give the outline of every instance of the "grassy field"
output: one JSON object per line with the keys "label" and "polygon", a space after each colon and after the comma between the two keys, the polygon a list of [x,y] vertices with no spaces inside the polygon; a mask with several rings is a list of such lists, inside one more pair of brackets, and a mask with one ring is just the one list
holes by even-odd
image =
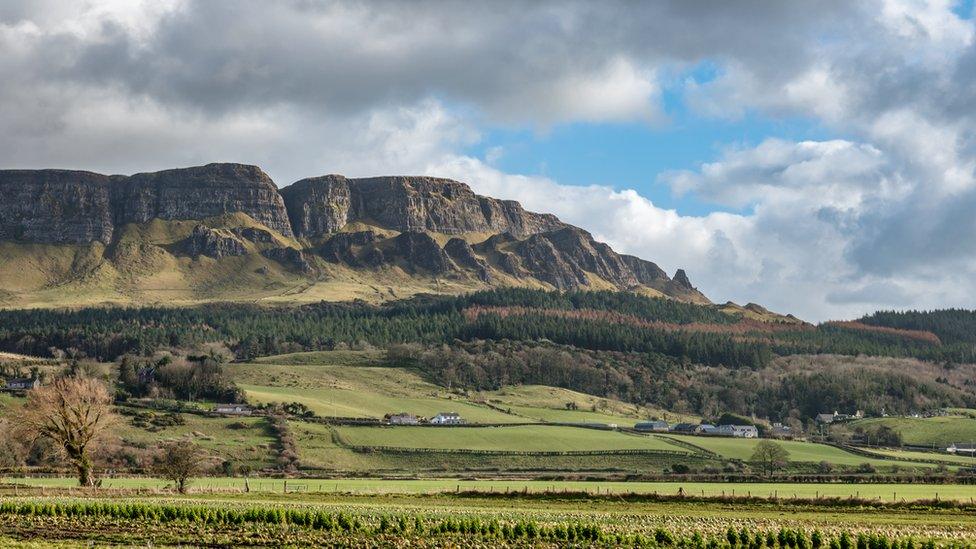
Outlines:
{"label": "grassy field", "polygon": [[[498,391],[464,394],[453,393],[424,379],[415,372],[403,369],[383,367],[383,353],[366,351],[328,351],[291,354],[260,358],[251,364],[236,364],[229,366],[232,375],[253,402],[300,402],[322,417],[356,417],[381,418],[388,413],[407,412],[424,417],[431,417],[441,412],[458,412],[470,423],[566,422],[571,423],[600,423],[630,426],[643,418],[666,416],[663,411],[638,407],[620,402],[559,388],[540,386],[509,387]],[[573,403],[578,410],[567,410],[566,403]]]}
{"label": "grassy field", "polygon": [[381,446],[411,448],[495,450],[535,452],[552,451],[635,450],[686,451],[657,437],[625,434],[620,432],[571,427],[539,426],[484,427],[451,428],[447,427],[338,427],[336,430],[342,442],[352,446]]}
{"label": "grassy field", "polygon": [[861,420],[848,424],[848,428],[852,429],[859,426],[865,428],[883,425],[892,428],[901,434],[904,443],[909,445],[926,446],[943,449],[951,443],[969,443],[976,442],[976,419],[971,417],[953,416],[927,418],[873,418]]}
{"label": "grassy field", "polygon": [[[826,461],[834,465],[843,465],[852,466],[868,463],[874,466],[889,467],[896,465],[910,467],[931,468],[935,465],[916,462],[898,462],[881,459],[874,459],[854,454],[832,446],[810,442],[792,441],[778,441],[789,453],[790,462],[818,463],[822,461]],[[725,458],[749,461],[760,439],[752,439],[674,435],[669,434],[665,436],[684,441],[713,452]]]}
{"label": "grassy field", "polygon": [[[465,492],[518,493],[542,494],[547,493],[576,492],[592,494],[644,494],[677,495],[681,489],[687,496],[732,496],[773,497],[782,499],[859,498],[893,502],[937,499],[969,502],[974,496],[972,486],[932,484],[761,483],[652,482],[498,480],[435,479],[405,480],[348,478],[334,479],[252,479],[247,482],[251,493],[281,493],[290,492],[365,495],[409,495]],[[203,495],[212,491],[241,492],[246,482],[240,477],[207,477],[195,479],[191,486],[196,493]],[[0,489],[14,485],[50,488],[72,488],[78,483],[74,478],[42,478],[0,477]],[[165,480],[144,477],[104,478],[103,489],[161,489],[169,485]]]}
{"label": "grassy field", "polygon": [[951,465],[966,465],[971,467],[976,466],[976,458],[966,456],[950,454],[943,452],[925,452],[904,450],[882,449],[872,449],[868,450],[873,453],[900,459],[913,460],[933,460],[945,463]]}

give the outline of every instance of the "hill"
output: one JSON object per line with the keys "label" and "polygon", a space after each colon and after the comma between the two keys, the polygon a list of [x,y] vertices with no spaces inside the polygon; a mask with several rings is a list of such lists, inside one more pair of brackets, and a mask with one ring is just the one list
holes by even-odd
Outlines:
{"label": "hill", "polygon": [[157,303],[182,304],[216,301],[293,303],[361,299],[375,302],[408,297],[422,292],[456,294],[480,289],[513,286],[554,289],[605,289],[624,290],[700,303],[708,302],[680,269],[672,278],[652,262],[615,252],[584,230],[564,223],[552,215],[528,212],[518,203],[477,195],[465,183],[432,177],[382,177],[354,179],[333,175],[304,179],[280,190],[259,167],[236,164],[213,164],[122,177],[67,170],[0,170],[0,191],[8,198],[0,212],[0,307],[38,307]]}

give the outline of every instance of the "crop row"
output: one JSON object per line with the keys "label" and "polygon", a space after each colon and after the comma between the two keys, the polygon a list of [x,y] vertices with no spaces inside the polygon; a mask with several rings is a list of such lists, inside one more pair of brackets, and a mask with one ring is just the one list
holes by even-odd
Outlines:
{"label": "crop row", "polygon": [[931,539],[921,540],[911,537],[895,537],[882,532],[840,533],[826,534],[818,530],[810,532],[797,528],[783,528],[768,531],[728,527],[724,535],[704,534],[693,527],[677,533],[659,527],[651,532],[609,532],[597,525],[573,521],[541,524],[533,520],[484,520],[474,517],[455,517],[433,518],[427,516],[403,514],[382,514],[363,516],[305,508],[257,507],[216,507],[201,505],[95,502],[28,502],[0,502],[0,515],[12,519],[51,519],[69,521],[95,521],[107,519],[148,523],[222,527],[250,525],[297,528],[340,535],[417,537],[446,536],[519,542],[532,541],[556,544],[581,542],[603,546],[660,547],[683,549],[908,549],[967,548],[971,546],[960,541],[936,542]]}

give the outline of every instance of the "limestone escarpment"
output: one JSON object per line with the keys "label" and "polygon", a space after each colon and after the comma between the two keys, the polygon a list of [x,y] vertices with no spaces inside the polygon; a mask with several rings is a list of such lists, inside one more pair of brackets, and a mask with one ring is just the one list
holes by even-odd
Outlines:
{"label": "limestone escarpment", "polygon": [[[619,253],[581,229],[564,223],[553,215],[528,212],[519,203],[477,195],[464,182],[432,177],[379,177],[354,179],[334,174],[304,179],[279,191],[272,180],[258,167],[239,164],[211,164],[204,166],[124,176],[106,176],[89,172],[58,170],[0,170],[0,241],[80,245],[99,242],[107,246],[103,259],[126,280],[155,276],[154,289],[178,279],[213,288],[234,286],[220,282],[221,277],[245,277],[251,285],[260,280],[291,281],[291,289],[310,284],[309,280],[326,280],[336,272],[354,271],[357,285],[370,277],[446,281],[458,288],[521,284],[561,289],[612,288],[623,290],[650,290],[681,299],[706,301],[680,269],[672,279],[654,263]],[[158,270],[183,265],[196,270],[171,278]],[[191,263],[171,261],[174,256],[190,257]],[[55,279],[67,281],[72,273],[56,274]],[[76,268],[62,265],[48,270]],[[203,255],[215,261],[199,261]],[[234,263],[228,258],[244,256]]]}
{"label": "limestone escarpment", "polygon": [[62,170],[5,170],[0,173],[0,240],[18,240],[41,243],[84,244],[99,242],[106,244],[110,242],[114,233],[112,201],[112,178],[91,172]]}
{"label": "limestone escarpment", "polygon": [[435,232],[453,235],[467,233],[509,233],[521,237],[566,226],[553,215],[528,212],[517,202],[499,200],[474,194],[468,185],[448,179],[425,177],[380,177],[360,179],[349,179],[336,174],[302,180],[282,190],[296,236],[310,238],[320,237],[337,231],[346,224],[359,221],[402,232]]}
{"label": "limestone escarpment", "polygon": [[231,213],[244,213],[266,226],[286,236],[293,235],[283,200],[271,178],[258,167],[239,164],[210,164],[205,166],[138,174],[118,180],[116,187],[116,220],[118,224],[147,222],[155,218],[167,220],[188,220],[209,218]]}

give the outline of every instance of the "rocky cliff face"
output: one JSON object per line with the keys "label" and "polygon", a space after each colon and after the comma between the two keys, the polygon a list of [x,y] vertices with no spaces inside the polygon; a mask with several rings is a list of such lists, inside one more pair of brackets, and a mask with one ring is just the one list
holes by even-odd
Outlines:
{"label": "rocky cliff face", "polygon": [[477,195],[466,184],[447,179],[424,177],[382,177],[362,179],[348,179],[337,174],[302,180],[282,190],[296,236],[316,238],[335,232],[348,223],[362,221],[400,232],[435,232],[447,234],[480,233],[509,233],[521,237],[566,226],[554,216],[527,212],[517,202],[500,200]]}
{"label": "rocky cliff face", "polygon": [[116,220],[118,224],[143,223],[155,218],[167,220],[201,219],[239,212],[244,213],[268,227],[290,237],[292,232],[283,200],[271,178],[258,167],[238,164],[210,164],[206,166],[139,174],[118,181],[116,192]]}
{"label": "rocky cliff face", "polygon": [[110,243],[114,232],[112,201],[112,178],[89,172],[62,170],[6,170],[0,172],[0,240],[20,240],[43,243],[84,244],[95,242]]}
{"label": "rocky cliff face", "polygon": [[[584,230],[565,224],[554,216],[529,212],[516,202],[476,195],[465,183],[432,177],[379,177],[353,180],[336,174],[306,179],[280,190],[259,167],[236,164],[211,164],[204,166],[125,176],[107,176],[87,172],[56,170],[0,170],[0,240],[69,244],[112,243],[125,224],[144,224],[152,220],[212,220],[182,234],[180,242],[140,243],[144,249],[196,258],[204,256],[216,259],[253,254],[277,263],[290,273],[319,277],[327,264],[374,272],[397,269],[411,276],[454,279],[482,285],[540,282],[559,289],[606,287],[625,289],[650,288],[682,299],[705,300],[680,269],[672,280],[655,263],[617,253]],[[222,226],[212,219],[235,213],[244,213],[265,227]],[[300,250],[274,234],[299,237]],[[357,230],[355,223],[374,230]]]}

